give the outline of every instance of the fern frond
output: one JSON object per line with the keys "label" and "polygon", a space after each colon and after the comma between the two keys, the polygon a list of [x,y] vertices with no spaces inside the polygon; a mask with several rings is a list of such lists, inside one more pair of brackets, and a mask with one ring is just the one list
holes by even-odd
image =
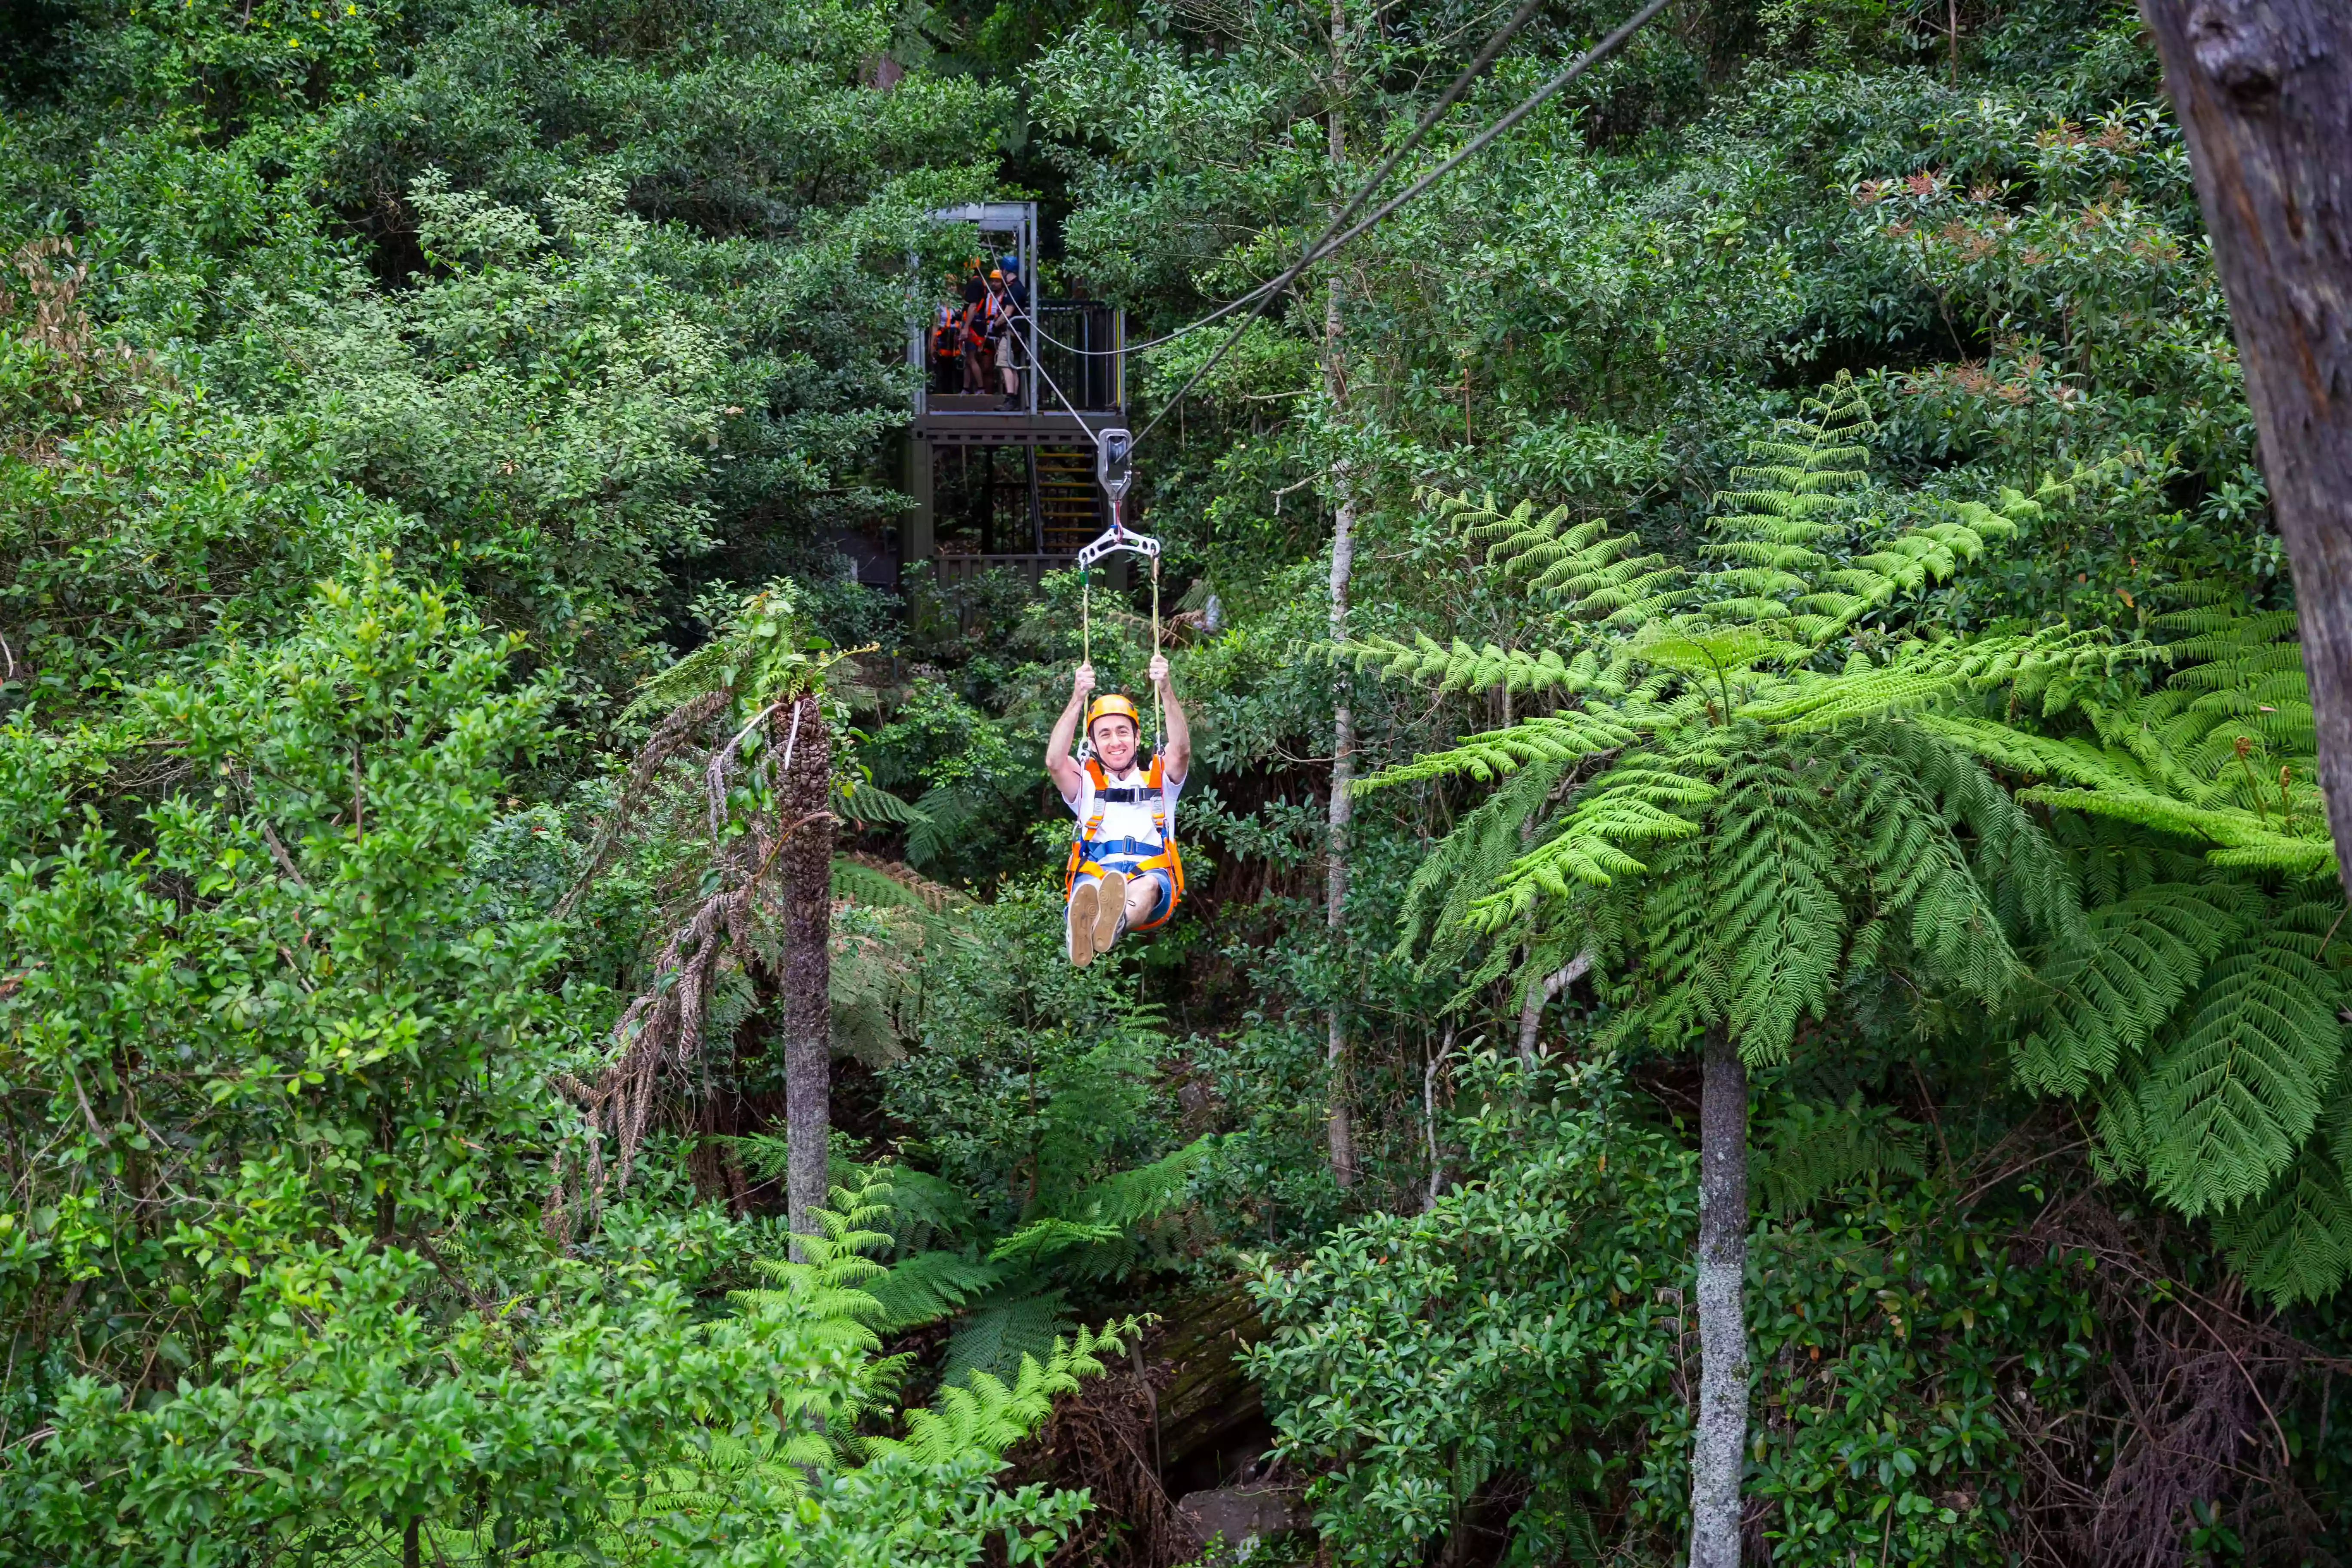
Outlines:
{"label": "fern frond", "polygon": [[928,820],[919,807],[904,801],[862,779],[851,781],[843,793],[841,815],[861,826],[874,823],[900,826],[910,826]]}
{"label": "fern frond", "polygon": [[940,1373],[944,1384],[961,1383],[972,1373],[1008,1373],[1017,1370],[1024,1359],[1047,1354],[1065,1319],[1066,1292],[1058,1289],[1028,1290],[1009,1289],[982,1300],[960,1321],[950,1341]]}
{"label": "fern frond", "polygon": [[1485,692],[1501,687],[1514,693],[1557,691],[1574,696],[1620,697],[1625,694],[1628,661],[1619,653],[1604,663],[1591,648],[1564,658],[1555,650],[1503,649],[1490,643],[1475,650],[1458,638],[1448,647],[1423,634],[1412,644],[1375,636],[1351,639],[1342,650],[1362,668],[1389,678],[1418,681],[1441,691]]}
{"label": "fern frond", "polygon": [[1716,798],[1717,789],[1706,780],[1664,765],[1632,759],[1612,768],[1580,795],[1552,837],[1512,863],[1494,891],[1472,903],[1468,916],[1479,928],[1493,931],[1528,912],[1542,897],[1566,898],[1574,882],[1604,889],[1618,876],[1639,876],[1648,868],[1629,851],[1643,845],[1688,837],[1701,831],[1697,819],[1674,808],[1701,806]]}
{"label": "fern frond", "polygon": [[1091,1224],[1131,1228],[1179,1207],[1191,1194],[1193,1183],[1216,1149],[1215,1134],[1203,1136],[1150,1163],[1114,1174],[1082,1190],[1065,1207],[1069,1215]]}
{"label": "fern frond", "polygon": [[1399,936],[1392,956],[1408,961],[1417,945],[1431,944],[1420,965],[1423,974],[1455,966],[1464,951],[1465,921],[1472,903],[1490,891],[1516,858],[1525,853],[1540,826],[1552,795],[1568,771],[1568,763],[1535,763],[1515,773],[1428,852],[1407,885],[1398,924]]}
{"label": "fern frond", "polygon": [[1083,1379],[1104,1373],[1104,1356],[1120,1354],[1128,1339],[1141,1331],[1142,1321],[1131,1318],[1092,1332],[1081,1326],[1068,1340],[1051,1339],[1042,1354],[1023,1353],[1009,1383],[985,1369],[950,1375],[931,1406],[906,1412],[906,1438],[864,1438],[860,1445],[870,1458],[902,1457],[928,1466],[952,1466],[975,1457],[1000,1458],[1048,1415],[1055,1395],[1077,1391]]}
{"label": "fern frond", "polygon": [[2044,1092],[2076,1095],[2114,1073],[2121,1062],[2142,1053],[2201,977],[2206,963],[2242,929],[2240,909],[2216,890],[2184,883],[2158,883],[2086,911],[2083,941],[2057,950],[2039,966],[2018,1010],[2018,1025],[2027,1031],[2013,1053],[2017,1071],[2028,1087]]}
{"label": "fern frond", "polygon": [[885,1275],[865,1287],[879,1311],[876,1325],[886,1333],[897,1333],[949,1317],[1003,1284],[1010,1274],[1001,1264],[971,1258],[957,1252],[935,1250],[915,1254],[891,1266]]}
{"label": "fern frond", "polygon": [[2150,1178],[2166,1200],[2192,1216],[2230,1208],[2263,1192],[2292,1162],[2311,1133],[2340,1066],[2342,1026],[2336,1018],[2342,990],[2336,973],[2318,960],[2318,933],[2274,927],[2233,942],[2210,963],[2192,1001],[2185,1026],[2151,1063],[2140,1098],[2151,1136],[2146,1157]]}
{"label": "fern frond", "polygon": [[1360,793],[1462,773],[1486,783],[1536,762],[1568,763],[1635,743],[1642,737],[1641,714],[1573,710],[1526,720],[1507,729],[1465,737],[1453,750],[1429,754],[1358,780],[1352,787]]}
{"label": "fern frond", "polygon": [[1561,505],[1538,518],[1532,501],[1523,500],[1508,514],[1499,511],[1491,494],[1476,500],[1431,489],[1416,497],[1460,531],[1466,543],[1484,546],[1486,564],[1499,569],[1505,581],[1524,581],[1530,592],[1549,595],[1578,619],[1605,618],[1620,627],[1638,624],[1664,610],[1672,601],[1684,574],[1662,555],[1641,553],[1638,535],[1611,532],[1604,520],[1572,521],[1570,509]]}
{"label": "fern frond", "polygon": [[902,909],[935,914],[971,905],[971,898],[960,890],[925,878],[902,864],[855,852],[835,857],[832,865],[832,889],[835,895],[877,909]]}
{"label": "fern frond", "polygon": [[2248,1284],[2283,1309],[2299,1302],[2317,1302],[2335,1293],[2352,1272],[2352,1198],[2337,1163],[2317,1148],[2310,1148],[2274,1189],[2213,1221],[2214,1236]]}

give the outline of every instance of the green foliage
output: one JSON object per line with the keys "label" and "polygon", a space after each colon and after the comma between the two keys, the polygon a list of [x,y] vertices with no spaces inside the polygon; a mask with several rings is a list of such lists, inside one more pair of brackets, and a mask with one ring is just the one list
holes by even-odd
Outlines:
{"label": "green foliage", "polygon": [[[286,1248],[300,1254],[346,1235],[429,1238],[516,1198],[523,1153],[544,1139],[541,1080],[573,1039],[541,983],[560,952],[555,930],[535,919],[490,920],[464,871],[467,846],[489,821],[505,770],[544,743],[545,686],[508,687],[509,640],[491,638],[437,595],[399,588],[373,568],[356,587],[326,586],[303,631],[277,648],[222,658],[204,685],[165,683],[132,691],[125,718],[101,732],[58,738],[16,721],[0,742],[0,843],[10,865],[0,892],[0,968],[14,977],[0,1003],[0,1026],[17,1044],[7,1088],[12,1117],[53,1131],[25,1142],[10,1293],[20,1311],[71,1294],[113,1326],[93,1344],[97,1363],[118,1371],[177,1334],[184,1365],[215,1341],[246,1280]],[[99,780],[171,759],[152,805],[135,818],[100,815]],[[157,886],[186,889],[186,907]]]}
{"label": "green foliage", "polygon": [[[1387,771],[1366,787],[1467,774],[1583,775],[1554,813],[1552,783],[1498,791],[1423,868],[1404,930],[1460,950],[1472,934],[1571,930],[1622,972],[1617,1028],[1675,1041],[1719,1022],[1756,1061],[1785,1053],[1801,1020],[1828,1018],[1835,994],[1880,970],[2013,1017],[2021,1076],[2037,1089],[2093,1097],[2105,1159],[2187,1215],[2232,1215],[2224,1237],[2254,1284],[2284,1299],[2336,1288],[2352,1237],[2335,1237],[2290,1261],[2277,1234],[2308,1235],[2339,1211],[2340,1179],[2312,1139],[2341,1069],[2340,967],[2326,956],[2340,902],[2329,882],[2280,895],[2241,875],[2331,876],[2303,676],[2284,619],[2183,611],[2158,623],[2192,635],[2161,648],[2108,648],[2065,632],[1941,640],[1862,637],[1859,619],[1975,556],[2002,529],[1910,530],[1843,568],[1822,545],[1853,536],[1842,498],[1857,481],[1866,414],[1842,390],[1807,424],[1786,426],[1717,528],[1731,563],[1622,642],[1613,689],[1559,683],[1570,707]],[[2129,841],[2094,840],[2063,857],[2024,805],[2082,812],[2151,833],[2135,856],[2096,864]],[[2152,657],[2174,668],[2143,689],[2124,676]],[[2166,846],[2185,837],[2204,846],[2203,869]],[[1977,758],[2028,779],[2012,794]],[[2001,527],[2037,509],[2012,492]]]}
{"label": "green foliage", "polygon": [[[1533,1084],[1491,1058],[1465,1070],[1465,1110],[1456,1125],[1468,1179],[1418,1215],[1385,1215],[1350,1223],[1295,1265],[1265,1268],[1253,1288],[1274,1332],[1253,1355],[1286,1454],[1315,1473],[1308,1498],[1339,1562],[1414,1563],[1469,1520],[1490,1479],[1507,1475],[1528,1500],[1508,1520],[1503,1562],[1570,1561],[1601,1519],[1614,1520],[1619,1551],[1672,1553],[1686,1530],[1688,1386],[1675,1348],[1690,1331],[1686,1258],[1696,1220],[1696,1156],[1646,1121],[1610,1060],[1546,1073]],[[1981,1563],[2019,1519],[2018,1434],[2002,1405],[2017,1385],[2043,1409],[2077,1396],[2092,1324],[2081,1275],[2067,1258],[2016,1262],[1996,1245],[2001,1219],[1956,1210],[1879,1111],[1796,1107],[1779,1121],[1792,1137],[1839,1128],[1847,1155],[1877,1142],[1873,1180],[1819,1152],[1787,1168],[1818,1217],[1761,1223],[1752,1237],[1748,1320],[1758,1352],[1759,1420],[1748,1482],[1778,1563],[1841,1564],[1886,1547],[1910,1563]]]}
{"label": "green foliage", "polygon": [[[1906,719],[1941,698],[2115,660],[2064,633],[1966,641],[1880,638],[1877,655],[1852,634],[1861,616],[1883,613],[1904,584],[1883,568],[1916,566],[1915,589],[1982,548],[1981,533],[1955,522],[1930,553],[1906,550],[1928,531],[1907,530],[1843,567],[1822,545],[1870,538],[1848,518],[1865,414],[1849,384],[1754,448],[1768,462],[1734,476],[1775,485],[1727,494],[1716,545],[1730,564],[1674,593],[1672,615],[1646,617],[1619,642],[1611,664],[1631,675],[1563,693],[1579,703],[1374,775],[1364,789],[1466,773],[1482,779],[1540,763],[1545,784],[1504,792],[1454,830],[1467,843],[1432,857],[1407,902],[1406,940],[1425,927],[1441,888],[1453,931],[1581,928],[1553,945],[1591,944],[1605,963],[1626,967],[1621,1027],[1678,1041],[1712,1024],[1729,1027],[1753,1061],[1787,1052],[1801,1018],[1826,1018],[1833,990],[1883,970],[1997,1005],[2018,976],[2003,922],[2004,908],[2042,927],[2072,929],[2074,896],[2041,828],[1951,742]],[[1848,640],[1841,668],[1823,670],[1832,637]],[[1497,865],[1515,833],[1522,850]]]}
{"label": "green foliage", "polygon": [[1864,1105],[1858,1092],[1841,1107],[1798,1101],[1765,1123],[1757,1186],[1764,1207],[1783,1222],[1803,1212],[1823,1196],[1869,1178],[1926,1176],[1920,1130],[1895,1117],[1887,1107]]}

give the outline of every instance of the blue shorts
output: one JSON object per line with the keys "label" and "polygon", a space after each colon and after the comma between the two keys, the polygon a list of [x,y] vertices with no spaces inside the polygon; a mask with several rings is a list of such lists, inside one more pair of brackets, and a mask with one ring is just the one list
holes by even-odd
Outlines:
{"label": "blue shorts", "polygon": [[[1107,868],[1124,871],[1130,880],[1139,878],[1148,879],[1157,885],[1158,896],[1151,909],[1144,918],[1145,922],[1155,921],[1167,912],[1173,895],[1172,879],[1165,868],[1158,868],[1146,871],[1137,871],[1123,866],[1114,865]],[[1096,873],[1079,873],[1073,885],[1098,884],[1101,879]]]}

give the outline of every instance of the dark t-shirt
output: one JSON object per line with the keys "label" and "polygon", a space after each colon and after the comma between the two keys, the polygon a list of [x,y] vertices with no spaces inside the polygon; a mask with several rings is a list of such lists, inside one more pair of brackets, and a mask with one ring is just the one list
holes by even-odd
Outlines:
{"label": "dark t-shirt", "polygon": [[984,297],[986,291],[984,280],[976,273],[968,277],[964,282],[962,297],[967,305],[979,304]]}

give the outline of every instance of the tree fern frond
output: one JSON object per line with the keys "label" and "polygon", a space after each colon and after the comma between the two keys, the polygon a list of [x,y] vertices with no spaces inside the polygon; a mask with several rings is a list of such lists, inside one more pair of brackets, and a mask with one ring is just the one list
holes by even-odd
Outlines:
{"label": "tree fern frond", "polygon": [[1047,1355],[1065,1320],[1066,1292],[1055,1289],[1025,1292],[1008,1291],[982,1300],[958,1324],[949,1344],[941,1373],[943,1384],[958,1384],[975,1373],[1001,1374],[1015,1372],[1025,1359]]}
{"label": "tree fern frond", "polygon": [[1542,896],[1567,897],[1575,882],[1605,889],[1617,876],[1638,876],[1647,868],[1628,851],[1639,846],[1690,837],[1700,831],[1698,820],[1674,808],[1703,806],[1717,795],[1714,784],[1668,767],[1628,761],[1613,768],[1580,795],[1552,837],[1512,863],[1494,891],[1473,902],[1469,913],[1473,923],[1491,931],[1528,911]]}
{"label": "tree fern frond", "polygon": [[1643,731],[1628,720],[1640,718],[1638,714],[1573,710],[1523,721],[1509,728],[1466,737],[1450,751],[1430,753],[1355,782],[1359,793],[1460,773],[1487,782],[1535,762],[1571,763],[1594,754],[1635,743]]}
{"label": "tree fern frond", "polygon": [[1129,1227],[1163,1215],[1186,1201],[1202,1169],[1215,1151],[1217,1138],[1210,1133],[1150,1163],[1117,1173],[1083,1189],[1064,1207],[1070,1215],[1093,1224]]}
{"label": "tree fern frond", "polygon": [[1517,772],[1431,848],[1408,882],[1400,912],[1394,957],[1406,961],[1422,943],[1430,944],[1421,972],[1454,966],[1462,956],[1464,922],[1472,903],[1491,890],[1539,830],[1550,796],[1569,769],[1567,763],[1540,761]]}
{"label": "tree fern frond", "polygon": [[1579,618],[1610,617],[1622,626],[1662,610],[1682,574],[1663,555],[1640,553],[1640,539],[1633,533],[1612,533],[1605,520],[1571,521],[1570,510],[1562,505],[1537,517],[1532,501],[1522,500],[1509,514],[1499,511],[1491,494],[1476,500],[1431,489],[1417,497],[1459,530],[1467,543],[1484,545],[1486,564],[1499,568],[1506,581],[1524,581],[1530,591],[1550,595]]}
{"label": "tree fern frond", "polygon": [[2027,1031],[2013,1053],[2017,1071],[2028,1087],[2045,1093],[2079,1094],[2113,1074],[2123,1060],[2142,1053],[2200,979],[2206,964],[2242,928],[2239,909],[2197,885],[2162,882],[2086,911],[2083,942],[2063,947],[2042,962],[2025,991],[2017,1024]]}
{"label": "tree fern frond", "polygon": [[905,1412],[905,1438],[866,1437],[858,1444],[870,1458],[903,1457],[927,1466],[950,1466],[975,1457],[1000,1458],[1049,1415],[1055,1395],[1077,1391],[1083,1379],[1104,1373],[1104,1356],[1119,1354],[1129,1338],[1141,1331],[1141,1321],[1131,1318],[1094,1333],[1082,1327],[1067,1339],[1049,1339],[1037,1353],[1024,1352],[1003,1370],[1013,1377],[1009,1384],[993,1371],[969,1366],[949,1373],[932,1405]]}
{"label": "tree fern frond", "polygon": [[1009,1276],[1003,1265],[971,1258],[958,1252],[934,1250],[916,1254],[893,1264],[882,1277],[865,1287],[878,1309],[877,1327],[887,1333],[897,1333],[949,1317],[1004,1282]]}
{"label": "tree fern frond", "polygon": [[2141,1097],[2151,1136],[2146,1161],[2151,1179],[2166,1200],[2192,1216],[2227,1209],[2266,1190],[2309,1137],[2340,1065],[2342,1027],[2336,1016],[2342,991],[2336,973],[2318,961],[2319,935],[2273,927],[2234,942],[2209,965],[2180,1034],[2152,1061]]}
{"label": "tree fern frond", "polygon": [[1753,1064],[1785,1057],[1801,1016],[1824,1016],[1847,923],[1834,888],[1839,877],[1836,851],[1828,835],[1820,830],[1787,769],[1762,759],[1749,759],[1734,767],[1722,783],[1722,803],[1712,824],[1718,861],[1712,868],[1717,919],[1722,923],[1731,988],[1729,1022],[1744,1056]]}
{"label": "tree fern frond", "polygon": [[832,864],[832,887],[835,896],[878,909],[903,909],[937,914],[971,904],[968,894],[925,878],[904,865],[858,852],[836,856]]}
{"label": "tree fern frond", "polygon": [[2246,1282],[2282,1309],[2301,1301],[2316,1302],[2335,1293],[2352,1272],[2352,1197],[2336,1162],[2315,1147],[2307,1150],[2273,1189],[2214,1220],[2213,1234]]}
{"label": "tree fern frond", "polygon": [[841,815],[858,825],[879,823],[889,826],[910,826],[927,820],[919,807],[904,801],[862,779],[851,781],[843,794]]}

